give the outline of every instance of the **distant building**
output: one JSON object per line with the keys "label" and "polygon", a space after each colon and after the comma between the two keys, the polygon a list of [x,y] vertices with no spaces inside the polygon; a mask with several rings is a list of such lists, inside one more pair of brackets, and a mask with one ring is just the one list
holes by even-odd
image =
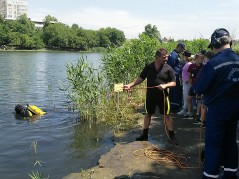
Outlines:
{"label": "distant building", "polygon": [[35,25],[36,28],[42,28],[43,27],[45,22],[41,21],[37,21],[33,20],[32,21]]}
{"label": "distant building", "polygon": [[0,15],[2,16],[6,19],[16,20],[19,16],[24,14],[28,15],[28,0],[0,0]]}
{"label": "distant building", "polygon": [[174,37],[173,39],[170,35],[170,37],[164,37],[160,40],[163,42],[170,42],[174,41]]}

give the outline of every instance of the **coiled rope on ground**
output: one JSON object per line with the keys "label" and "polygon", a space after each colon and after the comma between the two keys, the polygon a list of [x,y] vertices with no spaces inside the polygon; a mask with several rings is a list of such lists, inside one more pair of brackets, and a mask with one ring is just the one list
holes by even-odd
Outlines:
{"label": "coiled rope on ground", "polygon": [[146,148],[137,150],[132,153],[136,156],[144,157],[145,156],[157,162],[157,164],[164,166],[176,166],[181,169],[197,169],[201,168],[200,166],[192,167],[187,164],[188,162],[186,157],[186,153],[177,153],[164,149],[162,149],[154,145],[152,145]]}

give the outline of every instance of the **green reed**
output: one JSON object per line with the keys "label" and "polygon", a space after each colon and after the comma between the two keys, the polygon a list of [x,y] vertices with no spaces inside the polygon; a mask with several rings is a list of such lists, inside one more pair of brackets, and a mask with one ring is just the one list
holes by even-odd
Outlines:
{"label": "green reed", "polygon": [[37,172],[33,172],[30,174],[29,175],[31,179],[47,179],[50,177],[48,176],[47,178],[42,175],[39,171],[35,171]]}
{"label": "green reed", "polygon": [[[38,157],[37,144],[38,146],[37,141],[33,141],[31,144],[30,148],[33,148],[33,152],[34,162],[33,166],[35,167],[37,166],[42,167],[42,163],[44,162],[38,160]],[[32,173],[31,174],[27,174],[29,175],[31,179],[47,179],[50,177],[48,176],[47,178],[43,176],[43,174],[38,171],[32,171]]]}
{"label": "green reed", "polygon": [[[134,100],[130,103],[129,94],[126,92],[114,93],[114,84],[121,83],[126,84],[137,78],[145,65],[148,64],[154,60],[155,52],[158,48],[166,48],[169,53],[175,48],[178,42],[161,43],[158,39],[149,37],[142,34],[138,39],[133,39],[126,42],[119,48],[109,49],[108,53],[104,54],[102,58],[103,66],[98,69],[94,69],[91,65],[87,63],[87,58],[82,56],[78,61],[76,65],[70,64],[67,65],[67,77],[70,87],[68,90],[68,97],[73,103],[73,105],[79,112],[81,120],[93,120],[102,121],[113,126],[118,130],[123,130],[134,123],[134,122],[138,117],[135,111],[140,109],[144,103],[145,93],[145,85],[144,83],[140,90],[140,86],[136,87],[131,95]],[[203,39],[197,39],[190,41],[184,41],[188,49],[192,51],[192,53],[196,53],[203,49],[205,49],[210,41]]]}
{"label": "green reed", "polygon": [[67,96],[73,102],[73,106],[77,109],[79,110],[81,118],[84,119],[94,119],[98,117],[97,111],[102,102],[106,96],[107,88],[104,83],[104,78],[102,74],[97,69],[93,69],[91,65],[86,62],[87,58],[86,59],[82,56],[78,61],[78,62],[75,66],[72,64],[67,64],[67,78],[70,85],[70,89],[67,91],[69,92]]}

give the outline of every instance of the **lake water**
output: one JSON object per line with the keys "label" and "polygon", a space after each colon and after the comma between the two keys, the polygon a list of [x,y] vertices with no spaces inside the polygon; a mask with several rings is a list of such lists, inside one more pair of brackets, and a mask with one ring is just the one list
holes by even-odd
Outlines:
{"label": "lake water", "polygon": [[[87,56],[87,60],[95,67],[99,67],[101,55],[96,53],[53,52],[0,52],[0,138],[0,172],[1,178],[8,179],[23,179],[30,178],[27,174],[38,171],[51,179],[58,179],[73,172],[78,172],[91,166],[96,165],[100,155],[108,151],[113,145],[113,144],[105,126],[83,123],[79,122],[77,113],[68,110],[69,102],[64,91],[60,90],[61,85],[66,86],[66,63],[71,63],[76,64],[77,60],[82,56]],[[14,113],[14,108],[16,104],[32,104],[37,106],[48,113],[34,121],[17,119]],[[35,155],[32,143],[36,142],[37,155]],[[34,167],[35,161],[40,161],[41,166],[37,162]]]}

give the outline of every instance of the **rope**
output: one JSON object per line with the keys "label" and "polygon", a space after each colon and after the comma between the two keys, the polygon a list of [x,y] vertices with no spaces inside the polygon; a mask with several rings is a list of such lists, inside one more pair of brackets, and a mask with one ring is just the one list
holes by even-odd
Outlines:
{"label": "rope", "polygon": [[186,154],[172,152],[168,150],[164,149],[160,149],[159,147],[152,145],[144,149],[140,149],[133,152],[134,155],[137,156],[144,157],[144,156],[148,157],[148,158],[156,161],[158,165],[164,166],[168,165],[172,166],[176,166],[181,169],[198,169],[202,167],[192,167],[187,164],[188,162],[186,156]]}

